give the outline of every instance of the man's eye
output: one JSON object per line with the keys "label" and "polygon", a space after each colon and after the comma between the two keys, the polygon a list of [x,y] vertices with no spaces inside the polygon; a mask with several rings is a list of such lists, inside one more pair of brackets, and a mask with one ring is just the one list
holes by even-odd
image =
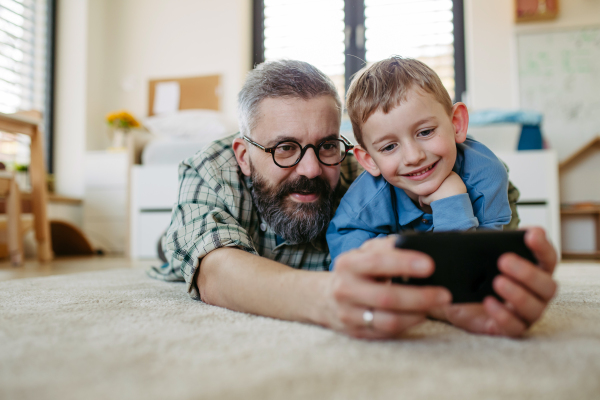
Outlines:
{"label": "man's eye", "polygon": [[283,153],[291,152],[295,152],[297,147],[298,146],[296,146],[292,144],[281,144],[283,145],[279,145],[276,149],[276,151]]}
{"label": "man's eye", "polygon": [[426,137],[431,135],[434,131],[434,129],[429,129],[427,130],[426,130],[419,132],[418,136],[422,137]]}
{"label": "man's eye", "polygon": [[389,152],[395,149],[397,145],[397,144],[393,143],[395,144],[390,144],[386,146],[381,149],[382,152]]}

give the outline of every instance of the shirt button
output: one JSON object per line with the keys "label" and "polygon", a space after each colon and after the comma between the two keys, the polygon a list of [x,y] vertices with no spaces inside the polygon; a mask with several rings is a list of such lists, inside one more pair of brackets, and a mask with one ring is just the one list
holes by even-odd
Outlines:
{"label": "shirt button", "polygon": [[263,232],[266,231],[267,227],[266,222],[265,224],[264,222],[260,224],[260,228]]}
{"label": "shirt button", "polygon": [[429,223],[429,220],[425,219],[422,219],[422,222],[425,223]]}

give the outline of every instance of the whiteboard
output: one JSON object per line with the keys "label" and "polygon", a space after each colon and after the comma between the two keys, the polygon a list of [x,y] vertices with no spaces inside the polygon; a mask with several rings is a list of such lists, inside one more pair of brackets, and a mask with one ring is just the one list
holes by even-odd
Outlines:
{"label": "whiteboard", "polygon": [[544,135],[552,148],[556,149],[560,160],[564,159],[600,133],[600,28],[587,28],[553,32],[521,34],[517,35],[520,99],[521,108],[539,111],[544,114],[542,129]]}

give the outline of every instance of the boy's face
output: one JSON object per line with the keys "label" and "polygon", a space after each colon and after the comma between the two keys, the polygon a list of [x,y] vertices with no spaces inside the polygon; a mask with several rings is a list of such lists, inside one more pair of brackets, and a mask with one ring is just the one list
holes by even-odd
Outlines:
{"label": "boy's face", "polygon": [[416,202],[419,196],[426,196],[436,191],[449,175],[455,163],[457,151],[456,144],[465,141],[468,122],[466,106],[462,103],[455,104],[449,116],[441,104],[430,94],[417,87],[413,87],[409,91],[405,100],[386,114],[379,110],[372,114],[364,124],[362,130],[365,149],[354,150],[358,160],[368,172],[375,176],[381,175],[393,186],[403,189]]}

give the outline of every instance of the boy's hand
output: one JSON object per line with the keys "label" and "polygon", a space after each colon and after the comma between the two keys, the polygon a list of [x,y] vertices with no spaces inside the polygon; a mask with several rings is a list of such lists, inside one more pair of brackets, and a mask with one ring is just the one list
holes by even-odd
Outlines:
{"label": "boy's hand", "polygon": [[478,333],[516,337],[520,336],[535,322],[539,319],[555,293],[557,286],[552,276],[557,261],[556,252],[546,237],[543,228],[530,228],[525,235],[526,245],[530,248],[538,261],[538,266],[514,254],[505,254],[498,260],[498,266],[502,274],[496,277],[493,283],[494,290],[504,299],[504,304],[490,296],[481,304],[461,304],[448,306],[430,313],[434,318],[444,319],[456,326],[471,332]]}
{"label": "boy's hand", "polygon": [[419,201],[421,205],[430,205],[434,201],[449,197],[460,194],[467,193],[466,187],[464,183],[460,177],[456,172],[452,171],[446,179],[442,183],[438,189],[432,193],[426,196],[419,196]]}
{"label": "boy's hand", "polygon": [[389,279],[397,276],[418,277],[426,277],[432,274],[434,269],[433,260],[423,253],[395,248],[396,237],[392,236],[382,239],[373,239],[366,242],[359,248],[342,254],[336,259],[334,271],[330,273],[326,291],[328,300],[323,307],[325,314],[324,325],[334,330],[356,337],[374,339],[394,338],[410,327],[425,321],[430,310],[450,304],[452,296],[447,289],[440,287],[419,287],[389,284]]}

